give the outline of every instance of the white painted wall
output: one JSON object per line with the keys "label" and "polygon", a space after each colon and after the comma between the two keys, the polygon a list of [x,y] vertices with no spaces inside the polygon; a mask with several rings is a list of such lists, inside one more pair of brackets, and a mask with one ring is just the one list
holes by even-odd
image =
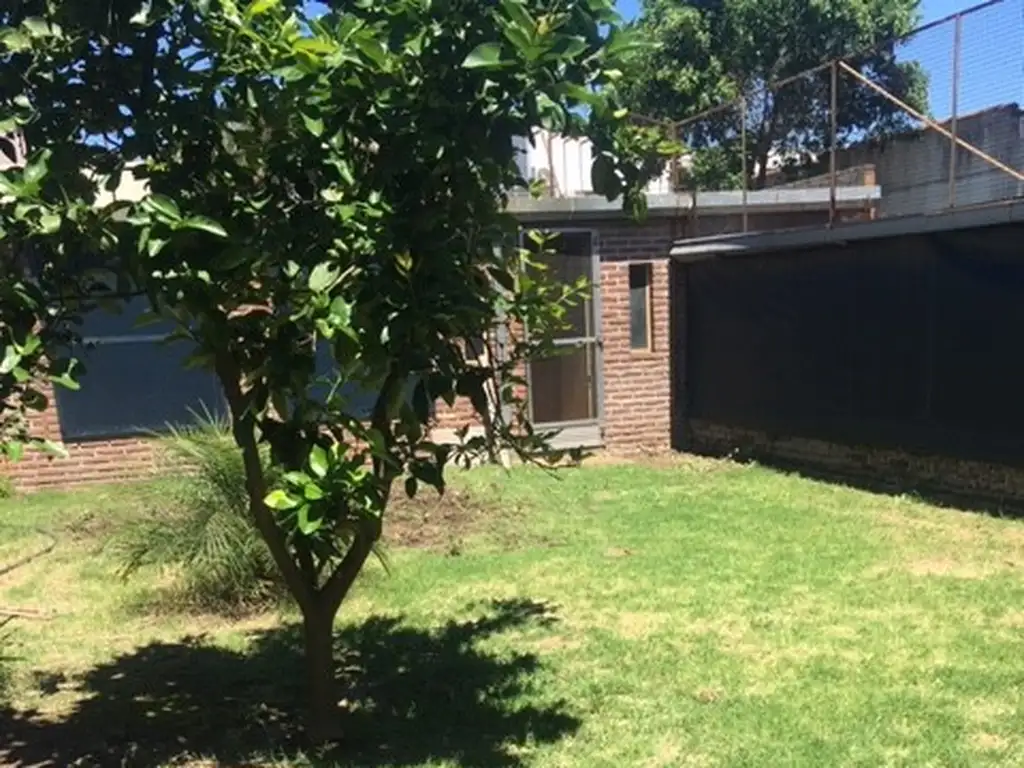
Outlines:
{"label": "white painted wall", "polygon": [[[518,139],[515,146],[519,151],[519,166],[524,178],[530,181],[541,179],[553,182],[553,194],[558,197],[569,197],[593,194],[591,179],[591,169],[593,158],[592,146],[588,140],[567,138],[544,130],[535,130],[532,142],[526,139]],[[667,168],[661,176],[650,183],[647,188],[648,194],[667,194],[673,192]]]}

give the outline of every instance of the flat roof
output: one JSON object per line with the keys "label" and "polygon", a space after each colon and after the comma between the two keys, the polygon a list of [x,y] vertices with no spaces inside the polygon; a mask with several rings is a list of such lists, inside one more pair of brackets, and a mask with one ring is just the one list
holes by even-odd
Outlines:
{"label": "flat roof", "polygon": [[739,233],[680,239],[673,246],[670,253],[674,259],[689,262],[721,257],[752,255],[817,247],[830,244],[841,245],[851,242],[983,227],[1012,223],[1024,222],[1024,199],[1018,199],[927,214],[852,222],[841,222],[833,226],[806,227],[782,230]]}
{"label": "flat roof", "polygon": [[[621,200],[610,201],[599,195],[533,198],[525,195],[514,195],[509,198],[508,211],[521,219],[534,220],[560,220],[606,218],[625,215]],[[695,209],[710,215],[740,214],[744,209],[743,191],[710,191],[697,193],[696,204],[691,193],[647,194],[648,217],[681,215]],[[796,189],[777,188],[747,192],[746,207],[749,213],[765,213],[827,210],[830,202],[830,188],[814,188]],[[842,210],[855,210],[864,208],[865,204],[881,199],[881,187],[873,185],[837,187],[836,192],[837,207]]]}

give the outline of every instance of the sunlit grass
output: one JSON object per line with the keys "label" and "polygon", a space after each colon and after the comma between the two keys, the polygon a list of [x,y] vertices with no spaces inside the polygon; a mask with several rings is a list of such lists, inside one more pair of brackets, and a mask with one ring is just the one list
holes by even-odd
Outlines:
{"label": "sunlit grass", "polygon": [[[389,673],[385,656],[370,660],[350,698],[370,707],[350,752],[313,762],[320,765],[735,766],[1024,765],[1024,580],[1024,525],[726,463],[683,460],[652,465],[609,465],[557,472],[478,470],[455,481],[493,519],[465,534],[457,553],[392,548],[390,577],[374,565],[344,608],[338,632],[361,643],[374,616],[396,617],[398,625],[373,639],[406,650]],[[34,708],[55,722],[80,717],[90,692],[78,676],[155,641],[170,643],[192,634],[240,659],[259,653],[252,634],[294,619],[292,615],[261,615],[238,621],[142,609],[159,585],[153,578],[121,583],[102,544],[137,508],[134,489],[110,489],[0,502],[0,564],[52,533],[59,541],[53,553],[0,579],[0,605],[45,610],[52,618],[11,622],[0,655],[11,657],[16,709]],[[214,740],[194,738],[182,727],[180,755],[201,755],[212,764],[234,765]],[[493,605],[538,606],[537,613],[484,630],[468,622],[488,614]],[[309,765],[287,744],[261,752],[272,765]],[[405,698],[387,710],[389,698],[372,687],[380,674]],[[450,640],[450,621],[465,624]],[[268,667],[253,655],[253,670]]]}

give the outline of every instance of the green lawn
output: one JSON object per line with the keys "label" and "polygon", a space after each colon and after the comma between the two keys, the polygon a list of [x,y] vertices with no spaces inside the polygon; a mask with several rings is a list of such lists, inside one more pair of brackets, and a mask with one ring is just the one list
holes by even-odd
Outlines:
{"label": "green lawn", "polygon": [[49,620],[17,619],[0,630],[0,654],[9,657],[13,709],[0,715],[0,764],[87,765],[590,766],[1024,766],[1024,528],[1021,524],[800,479],[766,470],[698,459],[651,465],[598,466],[559,472],[555,479],[536,471],[478,470],[457,479],[458,503],[474,512],[439,518],[458,529],[391,548],[391,575],[374,564],[344,608],[338,631],[350,738],[340,755],[320,758],[299,753],[289,712],[302,679],[290,615],[266,615],[233,620],[144,609],[168,575],[121,584],[101,543],[132,515],[131,489],[40,496],[0,503],[0,565],[47,540],[34,527],[55,532],[55,552],[0,579],[0,606],[52,611]]}

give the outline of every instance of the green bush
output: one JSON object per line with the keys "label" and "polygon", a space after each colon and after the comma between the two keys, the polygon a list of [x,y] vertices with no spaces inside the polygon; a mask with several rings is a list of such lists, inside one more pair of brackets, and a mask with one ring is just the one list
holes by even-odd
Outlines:
{"label": "green bush", "polygon": [[145,504],[146,515],[123,531],[117,542],[122,575],[128,577],[145,568],[167,569],[180,574],[179,595],[189,607],[231,613],[263,607],[287,594],[273,559],[250,519],[242,458],[230,435],[230,426],[205,414],[193,428],[172,430],[163,440],[161,455],[165,472],[152,499]]}

